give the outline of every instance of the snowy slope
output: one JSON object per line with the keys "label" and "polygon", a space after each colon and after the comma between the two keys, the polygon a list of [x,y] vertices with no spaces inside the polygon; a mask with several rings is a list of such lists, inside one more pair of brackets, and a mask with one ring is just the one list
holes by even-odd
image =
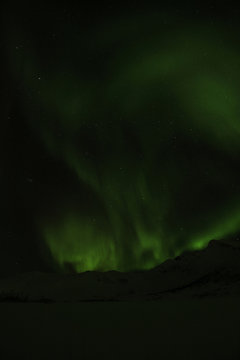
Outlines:
{"label": "snowy slope", "polygon": [[223,296],[229,295],[240,296],[240,241],[218,241],[212,240],[204,250],[187,252],[174,259],[170,259],[150,271],[138,271],[126,273],[111,271],[103,273],[94,271],[90,271],[79,274],[52,274],[36,272],[19,274],[17,276],[0,280],[0,301],[32,301],[67,302],[90,301],[118,301],[141,300],[155,300],[172,297],[190,297]]}

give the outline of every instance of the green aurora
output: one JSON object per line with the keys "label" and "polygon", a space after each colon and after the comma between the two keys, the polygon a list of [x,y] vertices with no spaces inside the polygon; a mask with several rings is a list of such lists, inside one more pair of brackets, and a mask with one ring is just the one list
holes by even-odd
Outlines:
{"label": "green aurora", "polygon": [[[43,45],[37,36],[30,32],[15,19],[9,37],[9,58],[13,76],[24,84],[22,104],[29,124],[42,140],[51,157],[65,163],[78,179],[80,194],[87,192],[89,201],[79,199],[74,202],[62,201],[62,205],[36,218],[36,224],[55,261],[64,272],[69,265],[77,272],[92,270],[112,270],[129,271],[137,269],[151,269],[167,259],[190,249],[200,249],[206,246],[210,240],[225,237],[240,230],[240,190],[239,186],[240,124],[239,91],[240,85],[240,54],[232,33],[225,31],[223,25],[205,22],[193,23],[187,19],[174,18],[165,14],[152,15],[148,14],[100,24],[94,29],[74,30],[66,25],[60,40],[54,38],[48,56],[44,55]],[[23,48],[16,49],[19,38],[24,39]]]}

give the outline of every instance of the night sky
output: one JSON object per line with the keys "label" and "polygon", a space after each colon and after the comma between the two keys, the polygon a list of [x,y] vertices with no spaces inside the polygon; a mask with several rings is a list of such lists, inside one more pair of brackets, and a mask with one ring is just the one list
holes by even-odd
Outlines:
{"label": "night sky", "polygon": [[139,6],[135,0],[125,7],[109,1],[95,3],[90,1],[83,5],[37,5],[12,7],[6,3],[2,5],[2,39],[3,63],[1,70],[1,202],[0,275],[25,271],[41,270],[54,271],[118,270],[123,271],[150,269],[186,250],[204,248],[211,239],[218,239],[240,235],[240,79],[239,10],[230,6],[229,0],[216,6],[209,3],[204,7],[196,2],[191,6],[179,1],[177,5],[170,1],[168,6]]}

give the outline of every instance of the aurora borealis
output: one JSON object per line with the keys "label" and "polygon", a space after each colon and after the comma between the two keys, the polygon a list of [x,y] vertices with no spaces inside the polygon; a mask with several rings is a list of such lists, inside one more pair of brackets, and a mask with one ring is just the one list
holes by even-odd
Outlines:
{"label": "aurora borealis", "polygon": [[[46,18],[46,28],[42,26],[42,15],[32,10],[22,19],[17,12],[6,11],[4,22],[7,61],[13,86],[20,86],[18,98],[20,117],[46,152],[51,160],[69,171],[72,177],[57,193],[54,186],[59,180],[57,172],[50,182],[44,181],[38,187],[47,197],[35,195],[38,200],[32,219],[39,243],[50,251],[53,261],[62,271],[111,270],[129,271],[137,269],[151,269],[167,259],[190,249],[200,249],[213,240],[240,233],[240,173],[239,169],[240,149],[240,111],[239,102],[240,80],[240,52],[236,25],[226,26],[223,19],[219,17],[212,22],[206,17],[195,17],[168,11],[149,11],[145,13],[123,13],[119,16],[107,16],[89,23],[81,23],[77,14],[69,14],[60,9],[52,22],[50,11]],[[28,156],[29,172],[35,160],[35,153],[29,149],[23,152]],[[24,194],[18,208],[28,207],[28,199]],[[42,173],[40,164],[34,163],[34,173]],[[6,117],[11,118],[13,109],[10,101]],[[64,20],[56,16],[64,12]]]}

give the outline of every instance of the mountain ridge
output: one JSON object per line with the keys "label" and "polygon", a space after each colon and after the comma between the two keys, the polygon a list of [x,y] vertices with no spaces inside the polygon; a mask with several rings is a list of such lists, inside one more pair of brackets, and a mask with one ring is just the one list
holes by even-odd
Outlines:
{"label": "mountain ridge", "polygon": [[180,297],[231,296],[240,296],[240,240],[211,240],[206,248],[199,250],[187,251],[173,259],[169,259],[151,270],[142,270],[125,273],[113,270],[105,272],[89,271],[77,274],[66,274],[35,272],[24,273],[0,280],[0,302],[70,302],[93,301],[120,301],[143,300],[158,300],[171,297]]}

